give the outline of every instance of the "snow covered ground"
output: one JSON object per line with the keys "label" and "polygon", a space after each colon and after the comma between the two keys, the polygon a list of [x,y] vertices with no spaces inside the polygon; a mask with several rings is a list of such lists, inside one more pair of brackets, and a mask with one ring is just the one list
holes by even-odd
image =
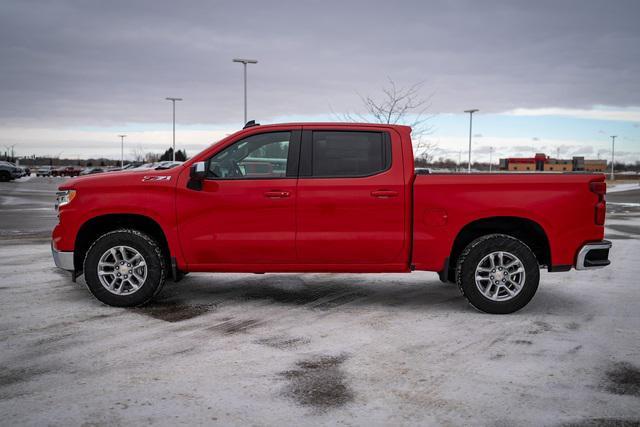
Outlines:
{"label": "snow covered ground", "polygon": [[8,236],[0,244],[0,425],[175,425],[179,424],[256,425],[639,425],[640,413],[640,215],[622,208],[609,216],[607,233],[614,243],[611,267],[587,272],[543,273],[538,294],[524,310],[509,316],[481,314],[467,305],[455,286],[441,283],[433,273],[370,275],[326,274],[192,274],[179,283],[168,283],[156,304],[140,309],[116,309],[99,304],[84,287],[53,267],[48,242],[28,233],[23,240]]}
{"label": "snow covered ground", "polygon": [[608,184],[607,193],[614,193],[640,189],[640,183],[637,181],[633,182],[629,182],[613,184]]}

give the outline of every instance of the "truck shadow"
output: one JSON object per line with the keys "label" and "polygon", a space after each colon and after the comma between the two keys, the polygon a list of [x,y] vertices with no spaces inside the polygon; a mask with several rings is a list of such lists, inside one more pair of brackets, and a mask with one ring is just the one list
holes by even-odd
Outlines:
{"label": "truck shadow", "polygon": [[[407,280],[405,275],[393,275],[387,278],[370,275],[324,274],[270,274],[258,276],[236,274],[228,275],[189,275],[179,283],[168,282],[156,300],[144,307],[135,309],[139,313],[171,322],[185,320],[227,307],[247,305],[254,303],[271,304],[288,308],[297,307],[316,311],[345,310],[360,310],[372,308],[419,310],[431,313],[452,312],[465,312],[478,313],[466,301],[455,284],[443,283],[435,279],[420,282],[412,278]],[[559,311],[579,313],[583,308],[581,302],[571,298],[571,294],[558,292],[551,286],[539,290],[533,301],[516,315],[540,314]]]}

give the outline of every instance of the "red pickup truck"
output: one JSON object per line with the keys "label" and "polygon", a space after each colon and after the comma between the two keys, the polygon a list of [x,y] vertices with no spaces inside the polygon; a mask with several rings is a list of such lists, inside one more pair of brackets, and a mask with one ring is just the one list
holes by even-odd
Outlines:
{"label": "red pickup truck", "polygon": [[148,302],[159,292],[167,277],[178,281],[186,272],[345,272],[376,273],[423,271],[437,271],[442,281],[455,282],[474,307],[489,313],[511,313],[525,306],[537,291],[540,267],[552,271],[582,270],[607,266],[610,242],[604,240],[605,200],[606,186],[603,175],[578,173],[554,174],[534,173],[416,174],[409,127],[396,125],[305,123],[260,126],[248,124],[244,129],[216,143],[182,165],[163,170],[126,171],[71,179],[60,186],[58,196],[59,223],[53,231],[52,250],[56,266],[71,271],[74,279],[83,273],[89,290],[103,303],[115,306],[137,306]]}

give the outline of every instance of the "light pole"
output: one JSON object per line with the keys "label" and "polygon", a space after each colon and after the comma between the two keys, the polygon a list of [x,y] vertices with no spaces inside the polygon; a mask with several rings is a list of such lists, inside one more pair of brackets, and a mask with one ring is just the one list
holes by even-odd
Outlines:
{"label": "light pole", "polygon": [[121,169],[123,169],[124,165],[123,159],[123,155],[124,139],[127,135],[118,135],[121,139]]}
{"label": "light pole", "polygon": [[468,163],[468,173],[471,173],[471,156],[472,136],[472,114],[480,110],[476,109],[469,109],[471,110],[467,110],[463,111],[470,114],[469,137],[469,142]]}
{"label": "light pole", "polygon": [[491,145],[489,148],[489,171],[491,174],[492,170],[492,158],[493,148]]}
{"label": "light pole", "polygon": [[614,163],[615,143],[615,138],[618,137],[614,135],[612,136],[611,137],[612,141],[611,160],[611,167],[610,180],[614,181]]}
{"label": "light pole", "polygon": [[175,155],[176,151],[175,144],[175,103],[176,101],[180,101],[184,100],[182,98],[168,97],[167,96],[166,100],[172,101],[173,121],[173,145],[172,160],[175,161]]}
{"label": "light pole", "polygon": [[257,64],[258,62],[257,60],[236,58],[231,61],[238,63],[243,63],[244,81],[244,121],[243,125],[247,123],[247,64]]}

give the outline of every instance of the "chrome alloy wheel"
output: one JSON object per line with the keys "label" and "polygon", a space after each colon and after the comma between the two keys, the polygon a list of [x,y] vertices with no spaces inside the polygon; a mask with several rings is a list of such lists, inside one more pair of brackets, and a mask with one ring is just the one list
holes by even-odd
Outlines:
{"label": "chrome alloy wheel", "polygon": [[134,293],[140,289],[144,283],[147,277],[147,265],[142,255],[134,248],[127,246],[116,246],[107,250],[101,257],[98,264],[98,275],[101,285],[110,292],[117,295],[129,295]]}
{"label": "chrome alloy wheel", "polygon": [[478,264],[475,271],[475,282],[478,290],[487,298],[493,301],[507,301],[512,299],[519,294],[522,289],[525,282],[525,270],[522,261],[517,257],[509,252],[501,251],[496,251],[485,256]]}

